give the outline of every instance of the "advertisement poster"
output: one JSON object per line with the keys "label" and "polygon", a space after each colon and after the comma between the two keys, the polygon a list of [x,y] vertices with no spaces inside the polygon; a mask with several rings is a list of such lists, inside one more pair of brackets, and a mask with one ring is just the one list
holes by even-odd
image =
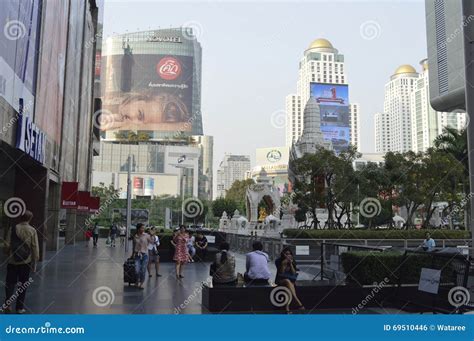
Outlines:
{"label": "advertisement poster", "polygon": [[102,61],[106,71],[103,109],[104,115],[101,125],[101,130],[141,130],[158,131],[174,133],[178,131],[191,132],[193,120],[192,114],[193,76],[193,58],[189,56],[163,55],[134,55],[130,53],[122,55],[117,55],[104,57]]}
{"label": "advertisement poster", "polygon": [[320,106],[321,130],[326,141],[331,141],[334,149],[338,153],[347,148],[350,143],[350,127],[348,85],[333,84],[311,83],[310,87],[311,97],[314,97]]}

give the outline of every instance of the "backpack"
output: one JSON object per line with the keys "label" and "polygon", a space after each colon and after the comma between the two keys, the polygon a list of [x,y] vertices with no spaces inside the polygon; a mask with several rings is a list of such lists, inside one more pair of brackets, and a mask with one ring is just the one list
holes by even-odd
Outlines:
{"label": "backpack", "polygon": [[13,226],[11,233],[11,250],[13,257],[14,261],[19,262],[25,262],[31,255],[31,249],[29,245],[18,236],[16,230],[16,226]]}

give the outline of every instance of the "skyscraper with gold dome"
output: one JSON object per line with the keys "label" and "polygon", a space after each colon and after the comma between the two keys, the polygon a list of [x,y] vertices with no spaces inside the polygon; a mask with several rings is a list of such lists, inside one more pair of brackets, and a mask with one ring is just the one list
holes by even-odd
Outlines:
{"label": "skyscraper with gold dome", "polygon": [[442,134],[445,127],[451,127],[459,130],[465,127],[466,123],[465,113],[456,112],[437,112],[431,106],[429,98],[429,76],[427,58],[420,62],[421,67],[419,74],[413,66],[406,64],[399,66],[394,72],[385,86],[384,107],[383,112],[375,114],[375,140],[376,152],[383,153],[390,152],[404,152],[409,151],[422,152],[433,146],[433,142],[438,135]]}
{"label": "skyscraper with gold dome", "polygon": [[[348,81],[345,68],[344,59],[344,55],[339,53],[329,40],[322,38],[318,38],[311,42],[306,50],[299,64],[298,77],[296,93],[286,96],[286,112],[287,116],[286,125],[286,144],[289,148],[296,142],[303,132],[304,121],[303,116],[304,109],[311,95],[311,83],[329,84],[338,85],[348,85]],[[359,126],[359,108],[358,104],[350,103],[349,109],[350,143],[360,149]]]}

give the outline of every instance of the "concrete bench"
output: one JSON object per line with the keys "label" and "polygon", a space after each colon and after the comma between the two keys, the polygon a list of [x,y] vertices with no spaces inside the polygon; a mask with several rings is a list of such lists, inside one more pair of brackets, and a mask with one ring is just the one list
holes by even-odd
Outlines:
{"label": "concrete bench", "polygon": [[[284,307],[278,307],[273,304],[271,298],[276,301],[277,290],[282,290],[270,285],[255,285],[247,286],[242,284],[238,284],[234,286],[221,286],[211,287],[204,284],[202,292],[202,305],[210,312],[234,312],[273,311],[284,310]],[[370,290],[369,288],[365,288],[345,285],[339,285],[335,282],[330,280],[322,281],[296,281],[296,288],[298,296],[307,309],[328,309],[351,309],[361,303],[366,297]],[[368,307],[380,307],[375,299],[365,305]]]}

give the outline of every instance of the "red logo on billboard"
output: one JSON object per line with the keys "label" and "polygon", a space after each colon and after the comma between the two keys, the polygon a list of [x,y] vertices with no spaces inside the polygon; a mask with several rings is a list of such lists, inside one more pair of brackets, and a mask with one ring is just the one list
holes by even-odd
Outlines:
{"label": "red logo on billboard", "polygon": [[180,76],[181,72],[181,66],[178,60],[172,57],[166,57],[162,59],[161,59],[156,68],[158,74],[162,79],[169,80],[173,80]]}

